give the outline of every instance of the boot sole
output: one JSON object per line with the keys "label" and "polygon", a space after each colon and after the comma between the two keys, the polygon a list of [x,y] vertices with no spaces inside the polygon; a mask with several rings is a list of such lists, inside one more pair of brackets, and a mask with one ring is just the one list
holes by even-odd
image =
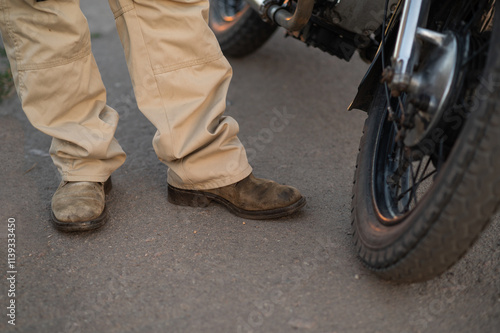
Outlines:
{"label": "boot sole", "polygon": [[296,202],[288,206],[276,209],[256,211],[242,209],[236,206],[227,200],[221,197],[211,193],[199,191],[181,189],[168,185],[168,201],[173,204],[182,206],[199,207],[206,207],[213,201],[223,205],[233,214],[243,218],[256,220],[273,219],[284,217],[293,214],[305,206],[307,200],[303,197]]}
{"label": "boot sole", "polygon": [[108,218],[106,207],[105,207],[101,215],[95,219],[89,221],[75,222],[64,222],[59,220],[55,217],[53,212],[51,212],[52,218],[52,223],[55,228],[60,231],[66,232],[70,232],[87,231],[97,229],[103,226],[107,222]]}
{"label": "boot sole", "polygon": [[[72,232],[87,231],[97,229],[103,226],[107,222],[108,218],[106,204],[100,216],[95,219],[87,221],[75,222],[66,222],[58,220],[55,216],[53,211],[51,210],[52,223],[55,228],[60,231],[67,232]],[[106,195],[111,191],[112,187],[111,176],[104,184],[104,191]]]}

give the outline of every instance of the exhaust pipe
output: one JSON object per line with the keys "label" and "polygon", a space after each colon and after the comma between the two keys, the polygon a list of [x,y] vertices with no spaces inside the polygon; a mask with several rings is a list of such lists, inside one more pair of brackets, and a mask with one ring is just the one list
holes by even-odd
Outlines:
{"label": "exhaust pipe", "polygon": [[293,14],[281,6],[274,4],[269,4],[269,2],[265,0],[246,0],[250,6],[262,16],[290,31],[300,31],[307,23],[311,16],[314,5],[314,0],[297,0],[297,6],[295,11]]}

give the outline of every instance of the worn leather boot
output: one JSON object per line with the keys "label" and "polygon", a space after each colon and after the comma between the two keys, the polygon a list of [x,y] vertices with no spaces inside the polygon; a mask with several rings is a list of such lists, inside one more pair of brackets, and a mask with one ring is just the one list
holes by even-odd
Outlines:
{"label": "worn leather boot", "polygon": [[108,193],[112,186],[110,177],[105,183],[97,182],[61,182],[52,199],[52,220],[56,229],[63,231],[84,231],[98,228],[105,224],[107,217],[105,202],[105,194]]}
{"label": "worn leather boot", "polygon": [[261,179],[255,178],[252,173],[250,176],[236,183],[219,188],[200,191],[181,189],[168,185],[168,198],[169,202],[178,205],[197,207],[205,207],[212,201],[217,202],[227,207],[229,211],[238,216],[249,219],[270,219],[283,217],[294,213],[303,207],[307,203],[298,190],[292,187],[282,185],[270,180]]}

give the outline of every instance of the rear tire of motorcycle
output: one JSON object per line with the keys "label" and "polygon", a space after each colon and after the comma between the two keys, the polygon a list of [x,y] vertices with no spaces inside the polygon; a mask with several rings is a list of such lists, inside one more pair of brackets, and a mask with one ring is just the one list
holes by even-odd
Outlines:
{"label": "rear tire of motorcycle", "polygon": [[217,39],[225,56],[240,58],[251,54],[259,49],[273,34],[277,27],[276,25],[272,25],[264,22],[256,12],[248,6],[244,8],[234,17],[232,21],[225,21],[217,10],[216,1],[226,1],[224,0],[211,0],[209,24]]}
{"label": "rear tire of motorcycle", "polygon": [[500,42],[500,25],[495,22],[487,63],[483,73],[485,82],[492,82],[492,86],[484,87],[480,97],[475,102],[477,107],[470,115],[442,169],[435,178],[433,186],[415,209],[401,222],[395,225],[385,225],[377,214],[372,193],[372,173],[376,147],[380,129],[386,118],[387,102],[383,84],[379,87],[365,123],[358,156],[354,180],[352,203],[352,224],[354,240],[359,258],[365,266],[374,271],[382,278],[399,282],[415,282],[428,280],[442,274],[458,261],[472,245],[487,225],[500,204]]}

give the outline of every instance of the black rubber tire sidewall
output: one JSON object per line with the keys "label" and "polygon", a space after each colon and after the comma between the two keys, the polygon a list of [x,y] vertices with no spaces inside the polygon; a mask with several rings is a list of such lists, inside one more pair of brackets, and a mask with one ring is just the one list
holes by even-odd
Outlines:
{"label": "black rubber tire sidewall", "polygon": [[[352,211],[353,234],[359,256],[363,263],[384,278],[401,281],[420,281],[430,279],[444,272],[460,258],[474,242],[485,227],[500,203],[497,187],[500,183],[500,159],[497,155],[500,151],[500,133],[498,121],[500,117],[499,102],[499,87],[495,86],[495,91],[489,92],[488,98],[477,101],[477,107],[471,115],[442,170],[436,178],[433,187],[421,200],[419,204],[405,220],[398,225],[390,226],[381,223],[374,207],[372,191],[372,181],[373,161],[379,128],[385,114],[385,93],[381,84],[366,119],[358,157],[353,190]],[[500,36],[500,23],[496,20],[485,73],[492,73],[499,81],[500,61],[500,46],[495,42]]]}

